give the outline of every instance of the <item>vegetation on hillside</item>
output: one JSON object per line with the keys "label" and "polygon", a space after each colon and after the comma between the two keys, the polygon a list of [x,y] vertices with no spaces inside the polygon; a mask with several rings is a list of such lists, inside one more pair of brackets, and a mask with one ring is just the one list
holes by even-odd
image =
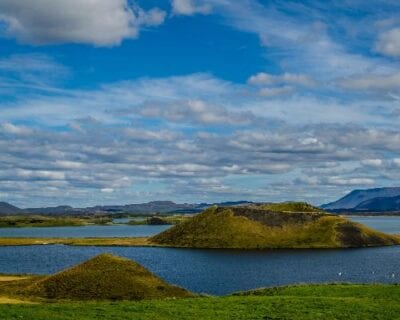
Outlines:
{"label": "vegetation on hillside", "polygon": [[284,287],[224,297],[202,297],[194,299],[162,300],[156,300],[135,302],[77,302],[25,305],[20,304],[6,305],[0,305],[1,320],[13,320],[17,319],[32,320],[46,319],[59,320],[92,320],[96,319],[113,320],[137,319],[144,320],[216,320],[267,320],[271,319],[300,320],[334,320],[338,319],[355,320],[373,320],[377,319],[386,320],[397,319],[400,312],[400,286],[392,285],[378,285],[311,285]]}
{"label": "vegetation on hillside", "polygon": [[24,295],[31,297],[37,297],[46,299],[67,300],[131,300],[154,299],[177,297],[188,297],[192,296],[189,292],[181,288],[170,285],[137,263],[128,259],[117,257],[107,254],[102,254],[83,263],[53,275],[46,277],[29,285],[24,291]]}
{"label": "vegetation on hillside", "polygon": [[268,210],[276,212],[323,212],[323,210],[317,207],[311,205],[305,202],[284,202],[280,203],[268,203],[262,204],[258,206],[259,209]]}
{"label": "vegetation on hillside", "polygon": [[202,213],[151,238],[150,241],[159,244],[179,247],[210,248],[264,249],[269,248],[330,248],[376,246],[399,244],[398,236],[387,235],[370,229],[362,225],[350,221],[345,218],[318,212],[274,212],[257,207],[250,207],[212,207]]}
{"label": "vegetation on hillside", "polygon": [[175,225],[183,222],[191,218],[193,216],[183,215],[172,215],[168,216],[151,216],[144,219],[136,220],[138,219],[132,220],[131,220],[126,224],[133,225]]}

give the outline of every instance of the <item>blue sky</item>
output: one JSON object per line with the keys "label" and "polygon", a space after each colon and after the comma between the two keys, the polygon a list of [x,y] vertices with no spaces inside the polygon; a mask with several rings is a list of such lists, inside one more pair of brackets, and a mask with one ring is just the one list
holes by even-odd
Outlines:
{"label": "blue sky", "polygon": [[207,202],[245,199],[259,201],[303,200],[318,204],[330,201],[353,189],[386,186],[398,186],[400,162],[400,4],[393,0],[300,1],[212,0],[131,1],[123,0],[38,0],[26,1],[0,0],[0,199],[23,207],[65,204],[80,206],[98,204],[129,203],[168,199],[180,202]]}

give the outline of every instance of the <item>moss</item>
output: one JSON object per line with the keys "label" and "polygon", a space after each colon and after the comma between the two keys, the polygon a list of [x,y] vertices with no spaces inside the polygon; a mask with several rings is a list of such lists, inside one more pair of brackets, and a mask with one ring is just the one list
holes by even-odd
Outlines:
{"label": "moss", "polygon": [[56,274],[44,278],[29,285],[24,291],[25,296],[61,300],[132,300],[155,299],[178,297],[188,297],[192,296],[189,292],[181,288],[171,285],[154,275],[142,266],[135,262],[124,258],[117,257],[107,254],[102,254],[91,259],[81,264]]}

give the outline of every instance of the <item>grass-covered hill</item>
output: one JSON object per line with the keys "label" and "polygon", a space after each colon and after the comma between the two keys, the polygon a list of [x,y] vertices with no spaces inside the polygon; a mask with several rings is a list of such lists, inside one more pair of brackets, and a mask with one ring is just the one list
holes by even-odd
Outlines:
{"label": "grass-covered hill", "polygon": [[244,207],[212,207],[202,213],[151,238],[150,241],[157,244],[180,247],[207,248],[263,249],[274,248],[332,248],[378,246],[400,244],[400,237],[384,234],[339,216],[327,214],[319,209],[303,203],[284,203],[280,204],[252,205]]}
{"label": "grass-covered hill", "polygon": [[142,266],[135,262],[124,258],[117,257],[107,254],[102,254],[91,259],[81,264],[51,276],[45,277],[27,286],[25,290],[20,290],[25,296],[59,300],[134,300],[191,297],[190,293],[182,288],[171,285],[156,276]]}

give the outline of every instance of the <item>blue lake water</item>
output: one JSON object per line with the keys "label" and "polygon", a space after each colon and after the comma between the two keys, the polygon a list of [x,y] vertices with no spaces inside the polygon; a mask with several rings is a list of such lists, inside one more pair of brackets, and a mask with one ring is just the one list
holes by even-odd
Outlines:
{"label": "blue lake water", "polygon": [[154,235],[167,229],[172,226],[166,225],[139,225],[135,226],[125,225],[113,225],[109,226],[91,226],[69,227],[40,227],[18,228],[0,228],[0,237],[69,237],[73,238],[82,237],[138,237]]}
{"label": "blue lake water", "polygon": [[382,216],[384,217],[370,216],[361,217],[359,216],[348,216],[348,218],[352,220],[366,225],[370,227],[383,232],[396,234],[400,234],[400,216]]}
{"label": "blue lake water", "polygon": [[135,260],[170,282],[179,285],[195,292],[221,295],[240,290],[246,290],[254,288],[299,283],[352,282],[359,283],[369,283],[374,282],[395,283],[400,282],[400,246],[375,248],[332,250],[286,250],[264,251],[222,250],[202,250],[162,248],[116,247],[77,247],[58,245],[44,246],[0,247],[0,273],[30,273],[47,274],[56,272],[104,252],[112,253]]}
{"label": "blue lake water", "polygon": [[[0,273],[30,273],[47,274],[56,272],[83,261],[100,253],[107,252],[126,257],[137,261],[170,282],[184,287],[195,292],[221,295],[236,291],[268,286],[302,283],[348,282],[363,283],[379,282],[390,283],[400,283],[400,246],[376,248],[332,250],[287,250],[263,251],[222,250],[122,247],[76,247],[60,245],[40,246],[0,247]],[[145,236],[155,234],[171,226],[138,226],[117,225],[111,226],[62,227],[52,228],[0,228],[0,237],[106,237]],[[400,233],[400,217],[349,217],[352,219],[384,232],[393,233]]]}

